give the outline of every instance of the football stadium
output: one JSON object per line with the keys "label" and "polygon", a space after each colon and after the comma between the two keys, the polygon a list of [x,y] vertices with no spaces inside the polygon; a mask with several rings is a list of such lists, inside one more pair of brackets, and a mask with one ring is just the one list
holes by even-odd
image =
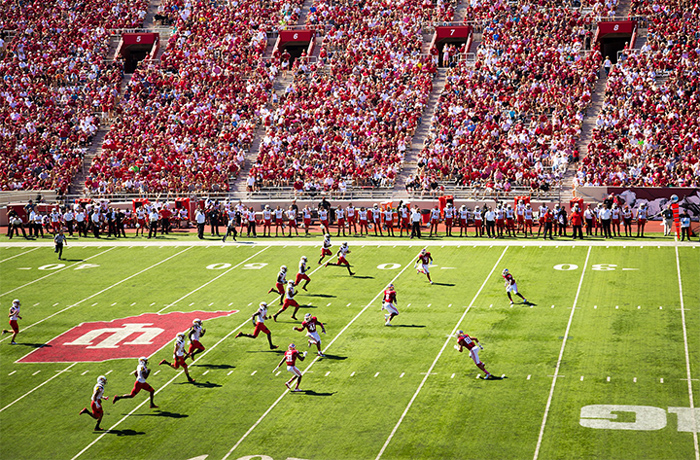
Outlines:
{"label": "football stadium", "polygon": [[202,0],[0,0],[0,306],[8,315],[0,329],[0,459],[296,460],[489,459],[700,460],[700,155],[700,6],[672,0],[481,1],[477,0]]}

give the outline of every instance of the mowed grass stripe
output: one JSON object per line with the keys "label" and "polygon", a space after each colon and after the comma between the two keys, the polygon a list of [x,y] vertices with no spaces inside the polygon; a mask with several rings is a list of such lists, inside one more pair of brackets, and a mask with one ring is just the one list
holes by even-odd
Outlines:
{"label": "mowed grass stripe", "polygon": [[424,385],[444,351],[447,345],[453,338],[458,328],[482,291],[498,266],[509,247],[505,247],[503,251],[479,289],[462,315],[443,344],[439,352],[421,382],[398,421],[389,435],[386,441],[377,455],[376,460],[381,458],[407,414]]}
{"label": "mowed grass stripe", "polygon": [[[683,380],[686,368],[684,359],[681,316],[679,312],[678,284],[674,251],[670,248],[609,248],[593,248],[590,263],[571,330],[557,387],[550,410],[550,418],[540,450],[540,458],[552,458],[565,451],[570,459],[604,458],[612,460],[621,460],[629,458],[679,460],[693,457],[692,435],[679,433],[676,428],[676,415],[667,412],[669,407],[688,407],[687,383]],[[615,429],[614,423],[635,422],[633,413],[622,411],[610,426],[589,427],[581,415],[583,406],[611,405],[650,406],[665,413],[666,427],[656,430]],[[622,268],[637,268],[626,271]]]}

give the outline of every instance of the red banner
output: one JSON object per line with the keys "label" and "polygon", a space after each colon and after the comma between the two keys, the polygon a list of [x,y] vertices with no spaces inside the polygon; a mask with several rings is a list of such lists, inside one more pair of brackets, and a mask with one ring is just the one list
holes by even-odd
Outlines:
{"label": "red banner", "polygon": [[55,338],[42,347],[35,350],[17,361],[23,363],[50,362],[101,362],[113,359],[136,358],[143,356],[149,357],[174,340],[178,332],[184,332],[191,326],[194,319],[198,318],[204,321],[237,313],[237,310],[227,311],[205,312],[200,311],[188,312],[174,312],[165,314],[151,313],[104,322],[81,323]]}
{"label": "red banner", "polygon": [[142,44],[151,45],[159,40],[159,33],[124,33],[122,35],[123,45],[131,45]]}
{"label": "red banner", "polygon": [[612,22],[598,22],[598,37],[600,38],[606,35],[611,34],[632,34],[634,29],[636,25],[636,21],[616,21]]}
{"label": "red banner", "polygon": [[470,35],[472,31],[471,26],[460,26],[450,27],[440,26],[435,28],[436,36],[437,41],[460,38],[467,39]]}
{"label": "red banner", "polygon": [[315,30],[305,29],[303,30],[285,30],[279,32],[279,45],[280,47],[284,44],[291,42],[309,42],[314,38]]}

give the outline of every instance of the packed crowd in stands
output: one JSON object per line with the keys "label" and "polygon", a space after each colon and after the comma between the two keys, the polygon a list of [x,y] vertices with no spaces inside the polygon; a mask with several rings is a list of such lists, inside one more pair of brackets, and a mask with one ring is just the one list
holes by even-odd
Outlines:
{"label": "packed crowd in stands", "polygon": [[109,28],[138,26],[144,18],[147,4],[146,0],[130,1],[67,1],[55,2],[3,0],[0,6],[0,30],[12,31],[0,58],[0,121],[0,142],[3,146],[0,158],[0,190],[50,189],[64,194],[80,169],[85,151],[100,122],[100,114],[114,109],[122,73],[121,64],[105,62],[109,48]]}
{"label": "packed crowd in stands", "polygon": [[588,151],[577,173],[576,185],[592,186],[603,185],[651,187],[700,187],[700,45],[700,6],[676,1],[653,2],[637,0],[633,2],[631,15],[648,15],[649,27],[646,44],[639,50],[626,49],[620,61],[612,69],[608,78],[605,103],[598,118]]}
{"label": "packed crowd in stands", "polygon": [[419,159],[419,176],[409,185],[423,190],[438,181],[449,181],[490,194],[497,195],[514,187],[529,188],[534,193],[548,190],[558,184],[568,164],[577,159],[576,145],[585,111],[591,100],[591,93],[601,61],[600,52],[584,52],[585,42],[590,33],[591,16],[548,2],[522,2],[513,6],[497,2],[469,7],[467,18],[484,23],[481,45],[477,48],[475,64],[460,61],[449,70],[444,90],[440,98],[429,136]]}
{"label": "packed crowd in stands", "polygon": [[262,57],[267,44],[266,31],[297,19],[301,3],[263,4],[253,1],[246,1],[233,5],[185,2],[174,0],[164,2],[158,14],[174,22],[177,32],[171,38],[159,62],[142,63],[132,77],[121,105],[117,108],[119,116],[106,138],[102,152],[92,164],[86,183],[87,190],[99,195],[123,192],[177,192],[228,191],[230,178],[238,174],[254,138],[261,108],[269,99],[274,73],[263,64]]}
{"label": "packed crowd in stands", "polygon": [[341,190],[347,186],[391,187],[402,164],[407,147],[410,143],[432,88],[432,78],[436,70],[429,57],[421,55],[422,40],[421,29],[423,20],[431,17],[431,11],[421,8],[422,2],[410,0],[391,4],[377,0],[358,4],[351,1],[315,2],[306,23],[310,25],[322,26],[325,30],[318,62],[303,69],[304,59],[295,60],[294,81],[286,89],[278,104],[262,115],[266,131],[256,163],[249,174],[262,186],[294,185],[296,191]]}

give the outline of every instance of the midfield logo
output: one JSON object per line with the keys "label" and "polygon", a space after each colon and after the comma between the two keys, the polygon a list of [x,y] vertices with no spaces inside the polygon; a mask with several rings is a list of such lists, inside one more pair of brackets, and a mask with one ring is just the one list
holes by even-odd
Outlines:
{"label": "midfield logo", "polygon": [[204,321],[237,313],[237,310],[228,311],[206,312],[199,311],[189,312],[174,312],[165,314],[151,313],[104,322],[83,323],[62,334],[18,361],[22,363],[49,362],[100,362],[113,359],[136,358],[143,356],[149,357],[173,340],[178,332],[184,332],[191,326],[193,319],[198,318]]}

